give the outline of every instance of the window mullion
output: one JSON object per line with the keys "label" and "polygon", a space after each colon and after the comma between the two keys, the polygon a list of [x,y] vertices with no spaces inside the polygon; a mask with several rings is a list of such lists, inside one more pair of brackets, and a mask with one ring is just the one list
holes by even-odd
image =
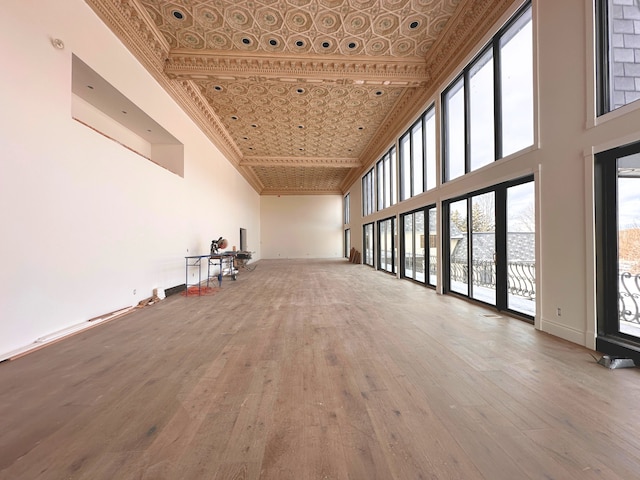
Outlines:
{"label": "window mullion", "polygon": [[498,37],[493,39],[493,45],[494,89],[494,138],[495,160],[502,158],[502,104],[502,91],[501,72],[501,57]]}
{"label": "window mullion", "polygon": [[465,162],[464,171],[465,174],[471,172],[470,143],[471,128],[470,125],[470,97],[469,78],[469,68],[466,68],[463,75],[464,109],[464,135],[465,143],[464,164]]}

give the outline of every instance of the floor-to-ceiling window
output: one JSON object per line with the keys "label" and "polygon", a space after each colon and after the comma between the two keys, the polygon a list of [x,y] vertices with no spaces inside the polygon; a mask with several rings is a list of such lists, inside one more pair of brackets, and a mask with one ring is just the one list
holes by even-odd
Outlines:
{"label": "floor-to-ceiling window", "polygon": [[378,222],[378,269],[392,273],[396,273],[395,256],[396,249],[395,244],[395,217],[391,217]]}
{"label": "floor-to-ceiling window", "polygon": [[457,293],[497,307],[501,310],[509,310],[529,318],[535,315],[536,280],[535,275],[535,206],[534,183],[531,177],[507,182],[445,202],[444,206],[445,218],[445,260],[446,282],[444,290]]}
{"label": "floor-to-ceiling window", "polygon": [[606,353],[621,355],[629,355],[640,361],[640,142],[604,152],[596,156],[595,198],[596,202],[596,265],[598,333],[597,349]]}

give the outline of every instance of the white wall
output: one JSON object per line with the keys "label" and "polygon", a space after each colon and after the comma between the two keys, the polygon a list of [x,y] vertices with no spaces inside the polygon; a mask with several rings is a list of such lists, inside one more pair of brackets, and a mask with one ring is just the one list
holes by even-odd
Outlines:
{"label": "white wall", "polygon": [[[247,228],[252,236],[260,233],[260,197],[140,65],[82,0],[48,1],[24,0],[7,4],[0,20],[1,59],[5,71],[0,77],[0,221],[2,232],[0,259],[0,355],[29,344],[40,337],[138,302],[150,296],[154,287],[167,288],[185,283],[184,255],[208,252],[211,239],[225,236],[232,245],[239,245],[239,227]],[[183,143],[185,159],[184,178],[171,173],[71,119],[71,61],[73,52]],[[65,50],[56,50],[50,43],[51,36],[64,40]],[[259,244],[251,247],[260,258]]]}
{"label": "white wall", "polygon": [[[594,108],[594,57],[592,23],[593,0],[534,0],[534,31],[537,57],[538,139],[533,147],[386,210],[361,219],[357,216],[361,205],[360,179],[350,189],[352,200],[351,218],[352,242],[356,248],[361,248],[353,234],[360,235],[361,224],[406,212],[423,205],[440,204],[444,200],[487,186],[534,173],[537,185],[537,206],[538,290],[536,328],[579,344],[594,348],[596,331],[593,232],[593,153],[640,139],[640,101],[596,120]],[[438,96],[447,85],[443,84],[438,92],[424,108],[434,102],[438,105]],[[562,308],[562,316],[557,316],[557,308]],[[497,31],[499,24],[485,40]],[[477,51],[468,56],[469,61]]]}
{"label": "white wall", "polygon": [[279,258],[337,258],[343,256],[343,239],[342,196],[330,195],[306,196],[261,196],[261,234],[260,238],[262,258],[272,259]]}

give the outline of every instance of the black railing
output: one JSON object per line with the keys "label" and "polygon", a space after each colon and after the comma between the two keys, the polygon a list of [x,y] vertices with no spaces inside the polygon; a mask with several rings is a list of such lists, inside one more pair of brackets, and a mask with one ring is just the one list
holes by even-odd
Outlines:
{"label": "black railing", "polygon": [[619,320],[632,323],[640,324],[640,274],[633,274],[629,272],[621,272],[619,275],[619,293],[618,297],[619,303]]}
{"label": "black railing", "polygon": [[[509,262],[507,266],[507,289],[509,294],[516,295],[528,299],[535,299],[535,262]],[[478,261],[472,263],[472,285],[496,289],[496,269],[494,261]],[[451,263],[450,267],[451,273],[451,280],[466,283],[468,279],[468,265],[464,263]],[[415,260],[410,256],[405,256],[405,271],[414,271],[422,274],[425,270],[425,263],[423,255],[416,255]],[[437,272],[437,256],[429,256],[429,274],[434,276]],[[640,303],[640,287],[634,299],[636,307],[636,319],[638,319],[638,307]],[[636,285],[640,281],[636,278]]]}
{"label": "black railing", "polygon": [[[507,265],[507,293],[529,299],[535,299],[535,262],[509,262]],[[473,285],[496,289],[496,272],[495,263],[491,261],[478,261],[472,263],[472,281]],[[451,263],[451,280],[466,283],[468,280],[468,265],[464,263]]]}

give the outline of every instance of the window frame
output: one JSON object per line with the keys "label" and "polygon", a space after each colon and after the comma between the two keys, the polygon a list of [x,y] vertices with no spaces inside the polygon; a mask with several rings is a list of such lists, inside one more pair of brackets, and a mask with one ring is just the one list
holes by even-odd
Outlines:
{"label": "window frame", "polygon": [[375,176],[374,171],[375,167],[372,167],[362,178],[362,208],[363,216],[367,216],[372,214],[376,211],[375,208]]}
{"label": "window frame", "polygon": [[[374,222],[370,222],[363,224],[363,234],[362,239],[363,245],[362,264],[372,267],[376,267],[374,262],[376,248],[375,233],[375,227]],[[371,253],[371,259],[367,253],[369,251],[366,244],[367,238],[367,230],[368,228],[372,229],[370,233],[372,238]]]}
{"label": "window frame", "polygon": [[[446,183],[461,177],[475,170],[471,170],[471,147],[470,82],[470,75],[472,70],[484,57],[490,50],[493,60],[493,76],[494,158],[492,162],[479,168],[483,167],[503,158],[503,112],[502,84],[501,80],[502,66],[501,41],[508,34],[510,29],[529,11],[533,21],[533,13],[532,2],[529,0],[521,6],[518,10],[479,51],[472,59],[441,93],[441,158],[441,182]],[[459,81],[464,91],[464,133],[464,173],[449,179],[451,169],[449,159],[450,153],[449,142],[450,136],[448,116],[450,112],[448,96],[453,89],[458,88]],[[535,61],[533,49],[531,53],[532,62]],[[535,138],[535,124],[533,133]],[[533,115],[535,116],[535,103]]]}
{"label": "window frame", "polygon": [[376,181],[377,203],[377,212],[396,204],[395,186],[397,169],[396,165],[395,144],[375,163]]}
{"label": "window frame", "polygon": [[[535,316],[508,307],[507,282],[507,260],[507,209],[507,192],[509,188],[528,183],[533,183],[535,188],[535,178],[532,174],[499,183],[452,198],[448,199],[442,203],[442,225],[441,232],[443,236],[441,261],[443,294],[452,294],[495,308],[499,311],[506,311],[530,323],[534,323]],[[473,217],[472,210],[472,198],[495,191],[495,241],[496,263],[496,304],[492,305],[473,297],[473,280],[470,266],[473,261],[473,251],[472,224]],[[467,282],[468,290],[466,294],[451,289],[451,273],[450,204],[465,200],[467,204]],[[536,258],[536,267],[538,259]]]}
{"label": "window frame", "polygon": [[350,224],[350,193],[347,193],[343,198],[343,215],[344,225],[346,225]]}
{"label": "window frame", "polygon": [[[438,183],[437,178],[434,186],[428,188],[428,176],[429,172],[428,155],[428,149],[431,145],[428,142],[427,129],[428,119],[436,116],[435,104],[431,104],[428,108],[424,110],[417,120],[410,125],[398,139],[398,148],[397,155],[399,168],[400,188],[400,201],[407,200],[437,187]],[[421,134],[420,132],[421,148],[421,183],[422,187],[421,191],[415,191],[414,186],[416,185],[415,150],[413,130],[420,124]],[[408,142],[408,152],[409,158],[405,160],[403,147],[405,140]],[[437,177],[437,157],[436,160],[436,171],[432,174]],[[437,145],[433,145],[434,153]],[[434,123],[434,128],[438,127]]]}
{"label": "window frame", "polygon": [[[394,216],[381,219],[376,222],[377,248],[376,247],[377,270],[395,275],[397,268],[396,255],[397,247],[395,239],[397,231],[396,221],[396,217]],[[391,252],[391,270],[389,270],[383,266],[382,257],[382,252],[383,236],[381,231],[382,225],[388,222],[390,223],[391,233],[391,244],[390,248]]]}

